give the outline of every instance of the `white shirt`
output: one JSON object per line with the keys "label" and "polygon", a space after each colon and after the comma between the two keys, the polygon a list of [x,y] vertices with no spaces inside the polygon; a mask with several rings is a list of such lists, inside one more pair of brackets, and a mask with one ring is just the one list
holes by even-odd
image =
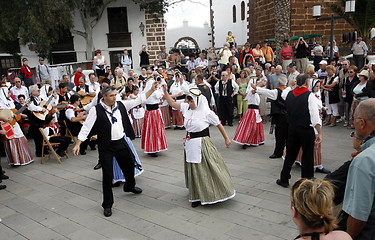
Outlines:
{"label": "white shirt", "polygon": [[[96,121],[97,117],[96,106],[95,108],[91,108],[78,136],[78,140],[85,141],[91,130]],[[111,140],[114,141],[123,138],[125,134],[122,121],[122,117],[119,109],[112,114],[118,120],[111,125]],[[124,105],[127,111],[128,111],[137,106],[141,104],[146,102],[146,98],[145,94],[141,94],[138,98],[133,100],[121,101]],[[102,106],[108,111],[112,113],[112,108],[106,105],[101,101]],[[111,117],[107,112],[107,116],[110,122],[112,123]],[[114,109],[117,105],[117,101],[113,107]]]}
{"label": "white shirt", "polygon": [[26,100],[29,96],[29,93],[27,87],[23,86],[22,86],[19,88],[18,88],[15,86],[10,89],[11,92],[14,96],[17,102],[19,102],[18,97],[18,96],[22,94],[23,96],[24,94],[25,98]]}
{"label": "white shirt", "polygon": [[[161,84],[159,84],[156,90],[147,98],[146,103],[147,104],[159,104],[161,100],[164,95],[163,91],[161,87],[162,84],[166,84],[164,80],[163,81],[162,79]],[[144,90],[144,92],[146,92],[150,90],[152,86],[155,81],[156,80],[151,79],[146,82],[146,86]]]}
{"label": "white shirt", "polygon": [[74,117],[76,117],[75,114],[74,110],[75,108],[79,108],[80,107],[76,107],[72,105],[69,105],[69,107],[73,107],[73,109],[71,108],[67,108],[66,112],[65,113],[66,116],[69,121],[72,121],[70,120]]}
{"label": "white shirt", "polygon": [[[310,120],[311,122],[310,126],[314,127],[317,125],[321,125],[321,121],[319,113],[320,100],[312,93],[311,92],[308,98],[308,105],[310,116]],[[270,90],[268,89],[258,88],[257,86],[257,93],[258,93],[272,100],[276,100],[277,99],[278,91],[277,89]],[[285,100],[291,89],[292,88],[288,87],[282,91],[281,97]]]}
{"label": "white shirt", "polygon": [[[233,95],[236,95],[238,93],[239,87],[237,83],[236,84],[235,80],[231,80],[232,85],[233,89]],[[220,95],[219,92],[219,85],[220,81],[224,82],[221,80],[219,81],[215,84],[215,92]],[[222,96],[227,96],[223,94]],[[224,83],[223,84],[224,86]],[[223,89],[224,91],[224,88]]]}
{"label": "white shirt", "polygon": [[100,84],[98,82],[94,82],[94,83],[93,85],[90,81],[87,85],[89,86],[89,93],[95,92],[96,94],[97,95],[100,91]]}
{"label": "white shirt", "polygon": [[123,55],[121,58],[121,63],[123,66],[124,68],[126,65],[130,65],[132,64],[132,60],[129,55]]}
{"label": "white shirt", "polygon": [[[43,110],[43,108],[38,106],[34,104],[34,100],[33,102],[32,100],[28,108],[29,111],[33,111],[38,112]],[[34,97],[34,98],[36,101],[38,105],[39,105],[41,101],[42,101],[40,97]]]}
{"label": "white shirt", "polygon": [[194,110],[189,109],[189,104],[187,103],[181,103],[180,107],[180,111],[181,111],[184,117],[184,125],[186,129],[187,132],[199,132],[205,129],[210,126],[210,124],[216,126],[220,124],[220,121],[217,115],[212,111],[205,115],[199,116],[195,115],[200,113],[194,111]]}

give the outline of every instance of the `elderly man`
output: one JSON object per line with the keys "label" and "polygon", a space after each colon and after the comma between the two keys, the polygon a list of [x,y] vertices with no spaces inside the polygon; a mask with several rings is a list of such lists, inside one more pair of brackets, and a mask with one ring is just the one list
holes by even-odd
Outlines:
{"label": "elderly man", "polygon": [[[94,73],[90,73],[89,76],[89,84],[88,82],[89,89],[89,93],[91,93],[90,96],[96,96],[100,91],[100,85],[97,81],[96,75]],[[94,93],[96,94],[93,94]]]}
{"label": "elderly man", "polygon": [[68,87],[68,91],[71,91],[74,87],[75,86],[73,82],[70,81],[70,77],[67,75],[63,75],[63,79],[62,79],[61,83],[66,83],[67,87]]}
{"label": "elderly man", "polygon": [[16,77],[14,80],[15,84],[10,90],[13,95],[18,103],[19,101],[18,96],[21,95],[23,95],[27,97],[29,96],[29,92],[27,88],[28,87],[22,86],[21,78]]}
{"label": "elderly man", "polygon": [[324,79],[326,78],[328,74],[326,69],[327,65],[328,64],[326,60],[321,60],[319,63],[319,70],[317,71],[317,75],[319,79]]}
{"label": "elderly man", "polygon": [[103,192],[103,201],[102,206],[104,209],[104,216],[108,217],[112,215],[112,206],[114,201],[112,189],[113,169],[112,161],[114,156],[124,174],[126,181],[123,188],[124,192],[131,192],[137,194],[141,193],[142,189],[135,187],[134,170],[135,158],[124,138],[127,137],[134,140],[134,133],[128,115],[127,111],[145,102],[146,100],[155,90],[156,85],[153,84],[152,88],[140,97],[134,100],[124,101],[116,101],[117,90],[113,87],[104,87],[102,91],[103,98],[98,105],[90,110],[89,114],[81,129],[75,146],[73,150],[74,155],[78,155],[81,143],[86,140],[92,128],[97,132],[98,136],[99,159],[102,166],[103,178],[102,182]]}
{"label": "elderly man", "polygon": [[228,72],[224,71],[221,74],[221,80],[216,83],[215,88],[215,92],[218,94],[219,98],[219,118],[221,121],[222,125],[226,125],[228,123],[229,126],[233,126],[233,96],[237,94],[239,88],[238,84],[234,81],[230,79],[229,80]]}
{"label": "elderly man", "polygon": [[281,77],[286,77],[286,75],[282,73],[282,67],[281,65],[277,65],[275,69],[275,73],[273,74],[269,77],[269,87],[270,89],[274,89],[277,88],[278,79]]}
{"label": "elderly man", "polygon": [[362,152],[355,157],[350,164],[344,198],[343,206],[343,210],[349,215],[347,221],[347,231],[353,239],[361,240],[362,239],[374,239],[375,233],[375,183],[374,179],[375,173],[375,99],[371,98],[363,101],[357,106],[354,115],[355,137],[364,141],[361,147]]}
{"label": "elderly man", "polygon": [[289,64],[287,70],[287,78],[288,82],[290,82],[296,80],[296,77],[300,74],[297,70],[296,68],[296,64],[293,62]]}
{"label": "elderly man", "polygon": [[363,40],[362,42],[362,37],[358,37],[356,41],[353,45],[351,49],[353,53],[353,58],[355,65],[359,68],[357,69],[362,69],[365,63],[365,57],[367,56],[368,48],[365,42]]}

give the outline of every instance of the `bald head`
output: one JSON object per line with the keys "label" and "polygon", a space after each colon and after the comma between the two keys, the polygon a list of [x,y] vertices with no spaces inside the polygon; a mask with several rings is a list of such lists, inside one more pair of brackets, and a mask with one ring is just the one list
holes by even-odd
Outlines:
{"label": "bald head", "polygon": [[375,98],[370,98],[360,102],[360,103],[357,107],[355,111],[356,111],[357,118],[365,119],[365,120],[370,122],[371,123],[375,126]]}

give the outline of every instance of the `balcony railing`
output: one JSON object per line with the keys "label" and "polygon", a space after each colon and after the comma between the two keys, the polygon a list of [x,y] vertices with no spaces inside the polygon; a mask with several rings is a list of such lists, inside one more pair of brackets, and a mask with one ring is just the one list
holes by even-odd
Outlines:
{"label": "balcony railing", "polygon": [[121,33],[107,33],[108,44],[108,48],[123,47],[130,47],[132,46],[131,41],[131,34],[129,31],[128,33],[124,32],[119,32]]}

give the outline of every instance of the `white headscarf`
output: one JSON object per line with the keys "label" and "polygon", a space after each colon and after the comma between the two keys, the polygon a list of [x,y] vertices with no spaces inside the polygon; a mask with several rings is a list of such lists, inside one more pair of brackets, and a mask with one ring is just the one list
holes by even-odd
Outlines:
{"label": "white headscarf", "polygon": [[50,86],[49,84],[46,84],[42,86],[40,90],[40,95],[41,99],[47,101],[48,99],[48,90]]}
{"label": "white headscarf", "polygon": [[199,118],[199,119],[206,116],[206,115],[210,113],[211,110],[210,110],[208,102],[206,98],[201,92],[198,88],[190,88],[189,93],[188,95],[191,96],[197,107],[193,110],[191,111],[194,111],[194,116],[191,118]]}
{"label": "white headscarf", "polygon": [[9,95],[9,91],[7,87],[1,87],[0,90],[0,108],[3,109],[11,109],[15,108],[15,105],[12,99],[8,97]]}

